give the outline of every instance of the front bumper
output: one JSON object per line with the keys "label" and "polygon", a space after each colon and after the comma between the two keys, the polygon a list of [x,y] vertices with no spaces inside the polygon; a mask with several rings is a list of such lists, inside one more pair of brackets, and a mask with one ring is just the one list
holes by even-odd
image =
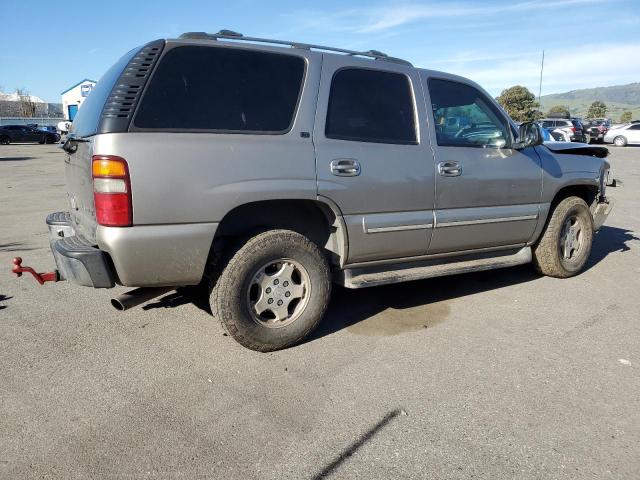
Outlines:
{"label": "front bumper", "polygon": [[603,225],[612,209],[614,204],[613,200],[604,199],[604,201],[597,203],[597,204],[593,212],[593,216],[594,230],[598,231],[602,225]]}
{"label": "front bumper", "polygon": [[48,215],[46,221],[49,231],[50,246],[61,278],[79,285],[97,288],[111,288],[115,286],[114,276],[107,257],[103,252],[75,233],[72,225],[70,215],[66,212],[58,212]]}

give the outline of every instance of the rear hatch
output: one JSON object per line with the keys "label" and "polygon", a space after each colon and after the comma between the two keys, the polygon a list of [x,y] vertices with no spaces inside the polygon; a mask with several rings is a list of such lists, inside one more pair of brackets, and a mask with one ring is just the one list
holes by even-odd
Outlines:
{"label": "rear hatch", "polygon": [[110,68],[98,82],[80,108],[74,120],[66,150],[65,173],[69,210],[76,232],[88,240],[95,243],[97,226],[91,169],[92,156],[96,154],[105,155],[111,152],[93,152],[97,136],[112,133],[126,132],[133,110],[161,48],[154,47],[153,58],[149,59],[149,45],[137,48],[127,53]]}

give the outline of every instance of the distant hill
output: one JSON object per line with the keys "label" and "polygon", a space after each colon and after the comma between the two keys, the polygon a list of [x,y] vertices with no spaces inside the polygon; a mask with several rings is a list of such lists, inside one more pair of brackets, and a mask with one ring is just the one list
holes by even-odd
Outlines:
{"label": "distant hill", "polygon": [[591,103],[596,100],[600,100],[606,103],[608,108],[606,115],[616,121],[618,121],[623,111],[631,111],[634,119],[640,119],[640,81],[632,84],[574,90],[563,93],[546,95],[541,97],[541,105],[544,112],[548,111],[553,105],[563,105],[568,107],[572,115],[579,117],[584,117]]}

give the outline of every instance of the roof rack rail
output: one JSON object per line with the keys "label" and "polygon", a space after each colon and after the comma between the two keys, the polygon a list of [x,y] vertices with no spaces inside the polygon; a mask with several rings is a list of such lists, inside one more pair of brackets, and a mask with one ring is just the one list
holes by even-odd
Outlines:
{"label": "roof rack rail", "polygon": [[411,62],[398,58],[389,56],[382,52],[376,50],[358,51],[297,42],[293,42],[273,39],[268,39],[256,37],[247,37],[240,33],[224,29],[214,34],[203,32],[187,32],[180,35],[179,39],[217,40],[221,39],[236,40],[240,40],[250,42],[266,43],[276,45],[285,45],[294,48],[309,50],[318,50],[330,52],[340,53],[352,56],[358,56],[405,65],[412,66]]}

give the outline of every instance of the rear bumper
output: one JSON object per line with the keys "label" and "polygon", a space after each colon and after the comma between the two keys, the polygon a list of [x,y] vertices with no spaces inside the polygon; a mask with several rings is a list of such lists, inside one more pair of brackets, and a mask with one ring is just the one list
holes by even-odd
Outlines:
{"label": "rear bumper", "polygon": [[200,223],[196,224],[146,225],[123,228],[98,226],[96,235],[99,248],[108,254],[113,263],[119,284],[134,287],[177,286],[198,284],[202,278],[218,223]]}
{"label": "rear bumper", "polygon": [[46,220],[49,230],[50,246],[61,278],[79,285],[97,288],[112,288],[115,284],[114,276],[106,255],[100,250],[75,233],[68,212],[57,212],[49,215]]}
{"label": "rear bumper", "polygon": [[117,283],[124,286],[141,287],[194,285],[201,281],[218,223],[137,226],[123,228],[98,226],[96,233],[97,246],[90,243],[75,232],[69,214],[65,212],[56,212],[47,217],[51,249],[62,277],[76,284],[98,288],[111,288]]}

